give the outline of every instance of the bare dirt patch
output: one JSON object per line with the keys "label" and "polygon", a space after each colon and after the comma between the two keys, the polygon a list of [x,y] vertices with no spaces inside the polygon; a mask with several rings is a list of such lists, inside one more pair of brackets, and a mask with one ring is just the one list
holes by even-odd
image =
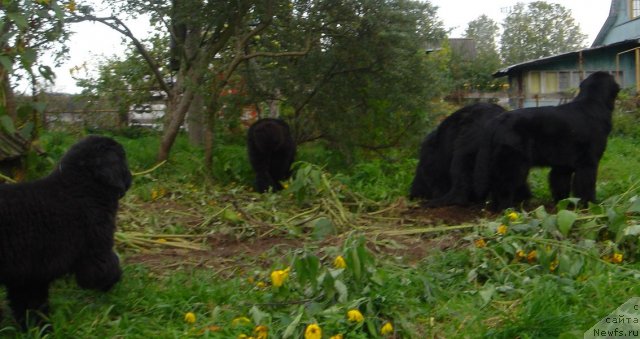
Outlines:
{"label": "bare dirt patch", "polygon": [[[189,267],[207,268],[215,270],[226,276],[253,268],[268,268],[293,250],[305,247],[316,251],[321,258],[327,255],[322,248],[329,246],[341,247],[347,234],[331,236],[320,241],[314,241],[305,236],[295,237],[274,232],[268,236],[240,237],[233,234],[214,233],[204,240],[207,250],[194,250],[158,247],[135,253],[129,253],[124,260],[128,263],[138,263],[159,271],[169,271],[173,269]],[[429,228],[433,228],[476,223],[481,219],[496,217],[480,208],[450,207],[426,208],[402,202],[380,213],[374,213],[364,219],[371,220],[371,229],[365,225],[361,228],[367,237],[369,249],[377,254],[391,256],[407,264],[417,263],[434,251],[443,251],[467,245],[461,240],[469,229],[430,232]],[[150,206],[149,212],[154,213],[169,207],[175,209],[178,205]],[[416,232],[402,233],[416,229]]]}

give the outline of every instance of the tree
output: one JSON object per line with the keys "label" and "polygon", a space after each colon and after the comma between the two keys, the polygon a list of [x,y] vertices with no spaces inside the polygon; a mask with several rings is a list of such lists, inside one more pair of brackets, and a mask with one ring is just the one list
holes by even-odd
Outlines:
{"label": "tree", "polygon": [[552,4],[541,1],[537,1],[527,4],[519,3],[515,5],[502,24],[503,30],[501,41],[501,53],[504,63],[513,64],[529,60],[541,58],[561,53],[580,49],[585,47],[586,35],[581,32],[579,25],[572,16],[571,11],[558,4]]}
{"label": "tree", "polygon": [[298,143],[321,138],[347,155],[357,148],[379,151],[414,141],[413,136],[423,137],[422,124],[431,101],[443,93],[443,87],[425,50],[428,41],[444,39],[445,33],[442,23],[436,19],[436,8],[427,2],[366,0],[337,2],[322,7],[313,23],[319,30],[318,48],[313,49],[302,59],[260,59],[242,69],[253,96],[259,101],[281,101],[282,112],[292,123]]}
{"label": "tree", "polygon": [[[90,14],[81,15],[75,20],[92,20],[103,23],[129,38],[149,67],[162,91],[167,95],[166,121],[158,154],[158,160],[164,160],[168,158],[170,150],[195,96],[202,95],[207,109],[207,129],[211,131],[215,115],[219,109],[219,97],[240,64],[253,58],[263,57],[300,56],[306,54],[309,46],[296,50],[252,50],[250,44],[261,34],[267,31],[279,15],[290,15],[298,20],[282,20],[281,23],[292,25],[280,29],[304,31],[305,27],[304,22],[315,13],[315,2],[300,0],[294,2],[273,0],[261,1],[242,0],[229,2],[225,1],[213,1],[191,0],[163,2],[104,0],[115,11],[113,15],[101,17]],[[155,59],[147,49],[141,40],[136,37],[115,13],[134,15],[149,14],[153,26],[171,40],[173,45],[171,62]],[[211,136],[208,140],[206,164],[210,166],[211,152]],[[170,70],[176,73],[167,79],[164,75]]]}
{"label": "tree", "polygon": [[469,23],[465,32],[465,37],[473,39],[476,45],[477,55],[471,60],[453,61],[460,62],[461,72],[462,84],[465,89],[471,89],[483,91],[498,90],[505,81],[501,79],[495,79],[492,75],[501,65],[500,55],[498,51],[497,42],[499,34],[499,27],[496,22],[485,15],[482,15]]}
{"label": "tree", "polygon": [[493,54],[498,55],[497,40],[499,36],[499,25],[493,20],[484,14],[468,23],[464,36],[476,40],[476,47],[479,54],[491,55]]}
{"label": "tree", "polygon": [[18,123],[29,127],[25,130],[37,131],[38,113],[43,111],[43,106],[31,103],[20,108],[16,107],[14,96],[13,83],[25,79],[31,83],[33,94],[37,91],[37,86],[40,79],[51,82],[55,78],[51,68],[42,61],[42,54],[46,53],[56,63],[66,51],[66,47],[62,43],[67,37],[68,33],[65,29],[64,23],[67,16],[75,10],[75,1],[37,0],[38,1],[5,0],[0,3],[0,105],[4,111],[0,113],[3,128],[12,132]]}

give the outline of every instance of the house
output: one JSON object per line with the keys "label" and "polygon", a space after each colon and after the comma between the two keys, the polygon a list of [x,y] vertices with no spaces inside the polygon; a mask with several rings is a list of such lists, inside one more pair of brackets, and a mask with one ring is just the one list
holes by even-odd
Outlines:
{"label": "house", "polygon": [[615,75],[620,87],[640,91],[640,0],[612,0],[609,15],[591,47],[581,50],[561,54],[508,66],[494,73],[495,77],[507,76],[509,84],[509,105],[514,108],[557,105],[573,98],[580,82],[591,73],[597,71],[607,71]]}

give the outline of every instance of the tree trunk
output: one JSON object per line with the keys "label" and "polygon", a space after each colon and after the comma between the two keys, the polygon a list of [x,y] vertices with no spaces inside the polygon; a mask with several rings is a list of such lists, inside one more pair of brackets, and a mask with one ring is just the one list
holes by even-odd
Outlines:
{"label": "tree trunk", "polygon": [[203,102],[204,100],[202,93],[195,93],[187,115],[187,128],[188,132],[189,140],[192,145],[203,146],[205,145],[205,141],[206,127],[207,125],[205,117],[205,110]]}
{"label": "tree trunk", "polygon": [[170,116],[170,119],[163,132],[157,158],[158,161],[163,161],[168,159],[169,153],[174,143],[180,129],[185,119],[186,114],[192,101],[194,94],[193,89],[188,89],[181,95],[175,95],[173,99],[169,103],[169,107],[167,107],[167,112]]}

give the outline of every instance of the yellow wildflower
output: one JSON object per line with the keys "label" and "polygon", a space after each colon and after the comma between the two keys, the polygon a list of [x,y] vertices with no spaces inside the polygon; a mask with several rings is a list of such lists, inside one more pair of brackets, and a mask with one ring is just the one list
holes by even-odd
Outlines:
{"label": "yellow wildflower", "polygon": [[531,263],[536,261],[537,257],[537,253],[536,250],[532,250],[527,256],[527,261]]}
{"label": "yellow wildflower", "polygon": [[611,262],[614,263],[621,263],[623,260],[623,254],[621,253],[614,253],[611,257]]}
{"label": "yellow wildflower", "polygon": [[559,260],[560,259],[556,258],[550,263],[550,267],[549,267],[551,272],[555,272],[559,264]]}
{"label": "yellow wildflower", "polygon": [[502,224],[497,228],[497,233],[501,235],[503,235],[507,233],[507,231],[508,227],[506,225]]}
{"label": "yellow wildflower", "polygon": [[232,325],[234,326],[250,324],[251,322],[251,320],[249,318],[245,317],[237,317],[232,320]]}
{"label": "yellow wildflower", "polygon": [[256,283],[256,287],[260,289],[262,289],[266,287],[266,283],[262,281],[260,281]]}
{"label": "yellow wildflower", "polygon": [[272,285],[276,287],[279,287],[283,285],[289,274],[290,269],[289,267],[284,270],[276,270],[271,273],[271,277]]}
{"label": "yellow wildflower", "polygon": [[330,339],[343,339],[343,335],[341,334],[336,334],[338,335],[331,336]]}
{"label": "yellow wildflower", "polygon": [[483,238],[479,238],[474,241],[475,245],[477,248],[481,248],[486,247],[486,243],[484,239]]}
{"label": "yellow wildflower", "polygon": [[526,258],[526,253],[522,250],[518,250],[516,253],[516,260],[520,260]]}
{"label": "yellow wildflower", "polygon": [[192,312],[187,312],[184,316],[184,321],[190,324],[192,324],[196,322],[196,315]]}
{"label": "yellow wildflower", "polygon": [[341,256],[337,256],[334,261],[333,263],[334,267],[339,269],[343,269],[347,267],[345,259]]}
{"label": "yellow wildflower", "polygon": [[364,321],[364,318],[362,314],[359,310],[355,309],[352,309],[347,312],[347,317],[348,321],[353,322],[355,322],[359,323]]}
{"label": "yellow wildflower", "polygon": [[321,339],[322,337],[322,331],[318,324],[317,323],[313,323],[308,325],[305,330],[304,338],[307,339]]}
{"label": "yellow wildflower", "polygon": [[268,337],[268,327],[264,325],[257,325],[254,330],[254,334],[256,335],[256,339],[267,339]]}
{"label": "yellow wildflower", "polygon": [[514,212],[512,212],[507,215],[507,216],[511,222],[518,220],[519,216],[518,213]]}
{"label": "yellow wildflower", "polygon": [[382,326],[380,331],[382,335],[385,335],[393,333],[394,330],[392,325],[391,322],[387,322]]}

